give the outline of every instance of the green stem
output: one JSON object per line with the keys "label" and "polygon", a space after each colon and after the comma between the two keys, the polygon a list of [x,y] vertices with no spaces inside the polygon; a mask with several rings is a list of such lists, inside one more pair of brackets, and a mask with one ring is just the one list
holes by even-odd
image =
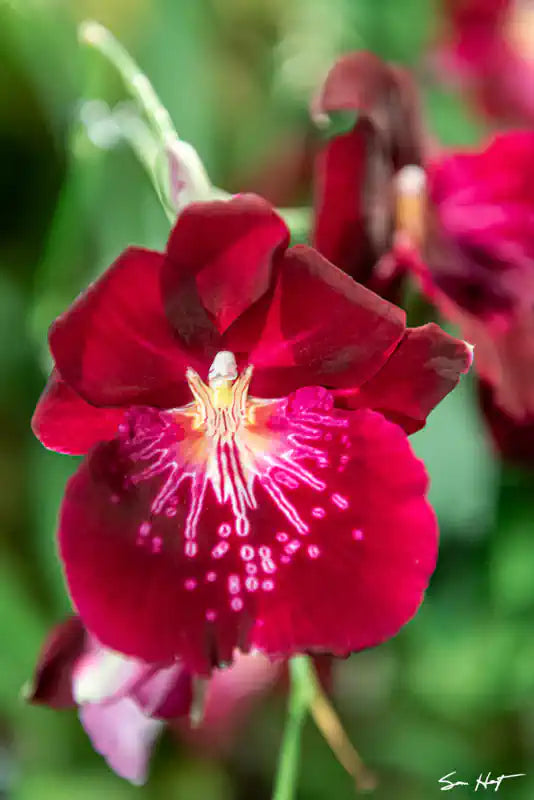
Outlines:
{"label": "green stem", "polygon": [[157,162],[161,151],[156,138],[145,122],[139,116],[123,110],[114,113],[114,119],[120,130],[123,138],[130,145],[138,160],[145,169],[167,217],[172,224],[175,220],[177,215],[170,206],[165,196],[160,178],[157,171]]}
{"label": "green stem", "polygon": [[144,111],[149,122],[163,144],[177,140],[178,135],[168,112],[161,102],[148,78],[141,70],[126,50],[110,31],[100,24],[94,21],[86,21],[80,25],[79,32],[80,41],[96,49],[113,65],[120,75],[127,91],[136,99]]}
{"label": "green stem", "polygon": [[[216,198],[227,199],[229,195],[211,184],[202,162],[193,147],[180,139],[167,110],[161,102],[148,78],[141,70],[129,53],[107,28],[95,21],[84,21],[79,28],[79,38],[81,42],[97,50],[118,72],[128,93],[136,100],[143,112],[149,125],[148,130],[139,117],[136,121],[132,116],[116,120],[121,126],[122,133],[147,171],[170,221],[174,221],[177,212],[190,201]],[[308,242],[311,220],[311,208],[295,208],[280,210],[291,231],[293,242]],[[179,172],[185,189],[178,198],[169,182],[171,163]],[[158,161],[165,158],[165,170],[158,169]]]}
{"label": "green stem", "polygon": [[[161,102],[148,78],[141,70],[126,50],[107,28],[94,21],[85,21],[79,28],[79,40],[97,50],[117,71],[121,77],[127,92],[136,100],[146,119],[146,123],[139,116],[124,114],[122,119],[116,118],[124,137],[129,143],[148,173],[169,220],[173,223],[177,214],[187,203],[197,200],[206,200],[214,196],[214,190],[200,158],[193,147],[180,139],[168,112]],[[179,176],[173,182],[171,173]]]}
{"label": "green stem", "polygon": [[291,682],[289,703],[285,728],[281,746],[274,786],[272,800],[294,800],[298,775],[301,735],[306,716],[313,694],[312,667],[307,656],[296,656],[290,660],[289,665]]}

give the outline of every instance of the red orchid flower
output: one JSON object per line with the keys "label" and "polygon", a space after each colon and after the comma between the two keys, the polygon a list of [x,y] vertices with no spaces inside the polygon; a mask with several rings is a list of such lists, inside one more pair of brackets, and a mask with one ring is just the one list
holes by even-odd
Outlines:
{"label": "red orchid flower", "polygon": [[439,56],[438,65],[445,75],[457,75],[463,88],[467,86],[474,93],[482,107],[489,115],[514,122],[532,123],[534,119],[534,52],[533,48],[534,12],[530,0],[444,0],[444,8],[448,26],[447,41]]}
{"label": "red orchid flower", "polygon": [[395,227],[396,201],[395,176],[400,169],[408,165],[420,165],[422,161],[422,134],[416,88],[407,71],[383,61],[370,52],[354,52],[342,57],[333,65],[312,105],[312,115],[319,121],[333,112],[350,111],[358,113],[353,129],[329,140],[318,156],[316,165],[314,246],[326,257],[357,280],[390,299],[398,297],[402,273],[396,260],[390,255]]}
{"label": "red orchid flower", "polygon": [[179,218],[164,254],[131,247],[51,326],[50,345],[57,366],[35,412],[33,429],[44,444],[61,452],[89,454],[67,486],[60,517],[60,550],[72,599],[86,627],[106,646],[152,663],[179,658],[190,670],[206,674],[212,666],[231,661],[234,649],[256,648],[273,657],[305,651],[322,651],[342,655],[376,644],[393,635],[415,613],[435,563],[437,534],[434,516],[426,500],[427,479],[423,465],[413,456],[404,431],[421,428],[429,411],[456,383],[471,361],[467,346],[432,325],[406,331],[403,312],[359,285],[308,246],[287,247],[288,230],[269,205],[256,196],[240,196],[232,200],[190,205]]}
{"label": "red orchid flower", "polygon": [[190,712],[192,703],[192,677],[179,662],[166,666],[151,665],[136,659],[128,658],[102,647],[84,628],[79,617],[72,617],[53,627],[44,645],[30,686],[25,693],[30,702],[58,709],[78,707],[80,720],[94,747],[105,759],[115,772],[135,784],[146,782],[151,752],[158,737],[167,723],[189,742],[213,752],[221,752],[227,748],[243,718],[257,699],[271,687],[281,674],[283,663],[273,663],[259,653],[252,655],[238,654],[232,668],[214,672],[207,686],[199,725],[193,729],[185,720]]}

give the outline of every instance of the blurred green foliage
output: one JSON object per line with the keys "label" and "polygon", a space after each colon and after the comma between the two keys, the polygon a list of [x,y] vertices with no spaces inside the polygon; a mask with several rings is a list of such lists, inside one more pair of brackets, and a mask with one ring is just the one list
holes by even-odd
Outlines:
{"label": "blurred green foliage", "polygon": [[[0,513],[1,519],[0,610],[0,796],[22,800],[122,800],[144,792],[148,797],[221,800],[268,797],[285,710],[282,694],[256,712],[243,729],[230,755],[218,762],[168,737],[158,749],[148,788],[135,790],[112,775],[91,748],[73,715],[26,707],[20,700],[20,688],[29,677],[44,633],[68,608],[54,545],[55,517],[65,481],[77,461],[45,452],[32,437],[28,424],[47,371],[46,330],[51,319],[126,246],[133,243],[159,249],[165,241],[169,226],[145,175],[125,144],[107,149],[95,145],[79,118],[80,103],[97,97],[112,106],[125,98],[119,80],[97,54],[79,49],[75,27],[90,16],[109,26],[142,64],[171,113],[179,133],[197,147],[214,181],[220,186],[263,189],[262,166],[311,135],[306,104],[333,57],[349,49],[366,47],[412,66],[421,84],[430,132],[446,146],[476,143],[486,128],[462,98],[436,86],[427,68],[426,51],[439,29],[438,3],[422,0],[82,0],[13,0],[0,4],[0,146],[4,187],[0,232]],[[480,772],[528,772],[534,756],[534,499],[532,479],[501,466],[493,456],[480,418],[473,387],[469,380],[433,414],[429,427],[414,437],[415,449],[427,462],[442,533],[441,559],[426,602],[416,619],[394,641],[335,666],[334,698],[356,746],[381,777],[377,799],[427,800],[437,794],[439,777],[457,769],[461,779],[473,781]],[[306,728],[299,799],[352,798],[352,784],[311,724]],[[500,789],[515,800],[534,797],[533,775]]]}

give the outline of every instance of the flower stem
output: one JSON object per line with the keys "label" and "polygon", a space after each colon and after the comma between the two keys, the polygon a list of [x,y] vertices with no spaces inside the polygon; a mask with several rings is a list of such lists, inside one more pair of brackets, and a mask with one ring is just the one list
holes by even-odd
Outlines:
{"label": "flower stem", "polygon": [[369,792],[375,790],[377,783],[375,776],[367,768],[349,739],[334,708],[324,691],[317,676],[312,659],[308,656],[300,655],[291,659],[289,663],[291,686],[286,725],[281,746],[272,800],[294,800],[297,783],[301,733],[307,713],[310,713],[317,727],[330,746],[338,761],[353,778],[358,792]]}
{"label": "flower stem", "polygon": [[144,168],[151,182],[169,222],[174,223],[176,215],[169,206],[157,168],[158,161],[161,151],[156,138],[145,121],[136,114],[126,109],[121,109],[114,112],[114,120],[118,126],[123,138],[129,145],[140,163]]}
{"label": "flower stem", "polygon": [[297,782],[301,734],[311,699],[313,690],[310,678],[312,668],[307,656],[296,656],[290,660],[289,665],[291,685],[289,702],[286,723],[282,741],[273,791],[272,800],[294,800]]}
{"label": "flower stem", "polygon": [[147,171],[169,220],[173,221],[186,204],[196,200],[207,200],[220,192],[212,186],[202,162],[195,149],[188,143],[180,139],[167,110],[161,102],[148,78],[142,71],[127,51],[108,29],[95,21],[86,21],[79,26],[79,40],[97,50],[117,71],[121,77],[126,90],[136,101],[146,119],[146,124],[139,116],[127,112],[116,115],[115,121],[120,127],[123,136]]}
{"label": "flower stem", "polygon": [[377,785],[376,777],[367,768],[359,754],[352,744],[338,716],[329,699],[321,686],[317,676],[313,670],[310,678],[313,684],[313,696],[310,706],[310,712],[317,727],[331,748],[338,761],[353,778],[358,792],[373,792]]}
{"label": "flower stem", "polygon": [[[173,221],[186,204],[196,200],[226,199],[231,195],[212,185],[202,162],[195,149],[188,143],[180,139],[169,113],[159,98],[150,81],[124,47],[107,28],[95,21],[87,20],[79,26],[79,41],[98,51],[118,72],[128,93],[135,99],[146,119],[148,128],[139,117],[127,112],[116,116],[115,122],[120,126],[123,137],[129,143],[137,157],[147,171],[169,220]],[[279,210],[290,228],[294,243],[308,241],[311,222],[311,210],[306,208]]]}
{"label": "flower stem", "polygon": [[148,120],[163,143],[177,139],[178,135],[168,112],[161,102],[148,78],[141,70],[126,50],[107,28],[95,21],[85,21],[80,25],[79,32],[80,41],[98,50],[116,69],[120,75],[127,90],[138,102],[145,113]]}

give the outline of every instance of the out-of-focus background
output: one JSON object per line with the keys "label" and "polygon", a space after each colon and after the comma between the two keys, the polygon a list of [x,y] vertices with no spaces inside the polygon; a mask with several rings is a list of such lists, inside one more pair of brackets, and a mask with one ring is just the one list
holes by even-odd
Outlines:
{"label": "out-of-focus background", "polygon": [[[27,707],[20,698],[21,687],[30,676],[44,635],[69,609],[54,545],[55,517],[65,481],[78,461],[45,451],[31,435],[29,420],[47,373],[46,333],[48,325],[84,285],[131,243],[162,248],[170,227],[145,173],[126,144],[117,142],[107,109],[128,99],[115,73],[96,52],[78,47],[76,27],[87,16],[108,25],[141,64],[169,110],[181,136],[196,146],[214,182],[230,190],[258,189],[280,205],[310,201],[309,154],[314,135],[308,113],[309,98],[337,54],[362,47],[412,67],[422,92],[427,125],[436,142],[449,146],[475,144],[494,126],[459,89],[444,88],[431,61],[446,22],[437,0],[76,0],[1,0],[0,9],[0,177],[3,189],[0,225],[0,797],[18,800],[120,800],[136,797],[224,800],[269,797],[286,702],[283,687],[265,697],[241,726],[232,745],[219,758],[168,733],[158,747],[147,788],[137,790],[113,775],[90,745],[74,713]],[[501,786],[501,795],[519,800],[534,798],[534,479],[499,463],[484,432],[472,383],[469,379],[434,412],[427,429],[413,437],[417,452],[427,460],[442,536],[440,560],[426,602],[416,619],[393,641],[333,666],[332,695],[352,740],[380,778],[376,799],[427,800],[439,792],[438,778],[451,772],[472,784],[480,773],[533,773]],[[299,799],[352,798],[354,786],[310,722],[304,733]],[[455,790],[464,797],[473,786]]]}

